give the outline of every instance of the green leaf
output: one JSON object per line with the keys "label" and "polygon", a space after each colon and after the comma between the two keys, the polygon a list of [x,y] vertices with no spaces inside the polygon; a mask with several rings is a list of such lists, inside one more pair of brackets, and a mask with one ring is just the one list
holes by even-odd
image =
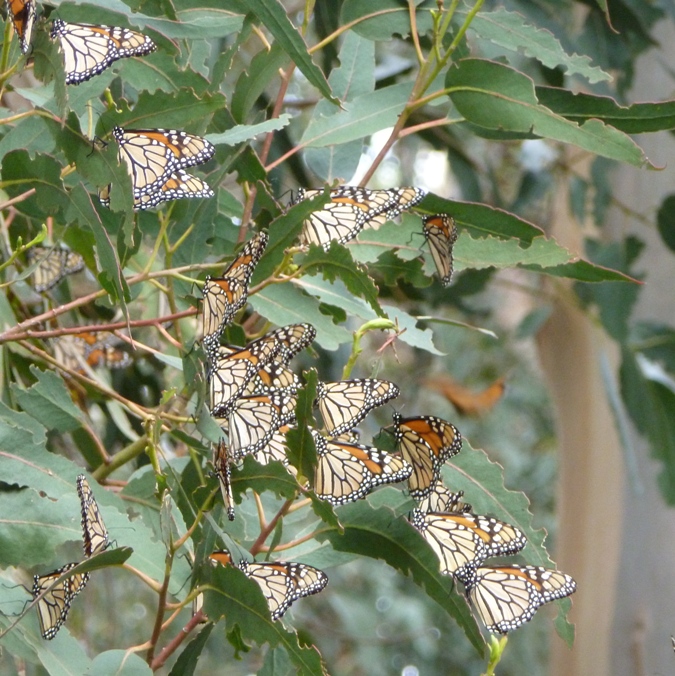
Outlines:
{"label": "green leaf", "polygon": [[169,676],[193,676],[199,659],[215,625],[209,623],[195,636],[181,652],[171,670]]}
{"label": "green leaf", "polygon": [[260,465],[251,457],[247,457],[241,467],[233,467],[231,480],[234,496],[241,496],[249,487],[260,494],[266,491],[270,491],[286,499],[291,499],[296,496],[299,488],[296,480],[281,463],[277,461],[264,465]]}
{"label": "green leaf", "polygon": [[[639,284],[626,284],[618,282],[608,282],[603,284],[578,285],[577,292],[595,301],[600,313],[600,318],[604,327],[611,337],[618,341],[622,342],[626,340],[628,335],[628,325],[632,309],[637,300],[641,289]],[[628,270],[630,252],[628,250],[628,244],[616,242],[604,245],[598,242],[587,240],[587,249],[592,260],[603,265],[615,267],[623,271]]]}
{"label": "green leaf", "polygon": [[384,129],[393,126],[408,102],[412,89],[412,84],[408,82],[390,85],[361,96],[342,104],[343,111],[329,117],[314,117],[306,128],[300,142],[303,147],[321,147],[338,144],[337,145],[364,138]]}
{"label": "green leaf", "polygon": [[132,111],[126,112],[121,117],[116,110],[108,111],[101,116],[97,128],[107,131],[111,130],[113,126],[118,125],[129,128],[175,128],[198,133],[206,129],[211,116],[226,105],[225,95],[218,93],[213,94],[206,92],[200,95],[191,90],[181,89],[178,93],[153,92],[142,92]]}
{"label": "green leaf", "polygon": [[298,30],[289,20],[286,10],[278,0],[247,0],[247,6],[273,35],[276,41],[292,59],[295,64],[311,84],[317,88],[323,96],[337,104],[333,96],[329,85],[322,71],[314,64],[308,51],[306,43]]}
{"label": "green leaf", "polygon": [[[375,45],[373,41],[361,38],[355,31],[347,31],[339,53],[340,66],[332,70],[329,77],[329,83],[335,96],[344,102],[373,91],[375,87]],[[358,168],[363,143],[360,139],[343,144],[319,148],[307,148],[305,152],[305,160],[314,173],[325,181],[330,182],[336,179],[346,180],[352,177]],[[321,100],[314,109],[313,118],[327,118],[339,113],[338,109],[325,100]]]}
{"label": "green leaf", "polygon": [[249,301],[254,310],[274,323],[281,326],[291,323],[310,322],[317,330],[317,343],[327,350],[337,350],[340,345],[351,342],[352,336],[346,329],[333,323],[330,318],[320,312],[318,300],[307,295],[293,284],[287,283],[269,286],[252,296]]}
{"label": "green leaf", "polygon": [[404,574],[409,576],[459,624],[479,654],[484,654],[484,645],[481,635],[464,599],[457,593],[452,578],[440,574],[438,560],[423,538],[404,518],[396,517],[391,509],[385,507],[374,509],[368,498],[337,508],[338,517],[344,529],[344,534],[325,526],[318,529],[316,536],[319,541],[328,540],[335,549],[377,559],[382,559],[389,565]]}
{"label": "green leaf", "polygon": [[392,321],[395,321],[400,331],[396,339],[405,343],[435,355],[445,355],[445,353],[436,348],[433,342],[433,333],[431,329],[427,328],[422,329],[418,328],[419,320],[398,307],[391,305],[383,305],[387,315]]}
{"label": "green leaf", "polygon": [[[342,5],[340,14],[341,24],[357,22],[351,29],[368,40],[377,41],[386,41],[391,39],[395,34],[406,38],[411,32],[409,7],[394,0],[370,0],[365,3],[361,0],[346,0]],[[432,29],[432,20],[430,10],[436,9],[436,3],[432,0],[425,0],[415,3],[416,29],[420,35]]]}
{"label": "green leaf", "polygon": [[670,250],[675,252],[675,194],[671,194],[664,199],[659,208],[657,215],[657,224],[659,232],[663,241]]}
{"label": "green leaf", "polygon": [[10,196],[15,197],[34,188],[36,193],[17,204],[16,208],[22,212],[39,220],[43,220],[49,215],[54,215],[60,210],[68,206],[68,196],[61,178],[61,172],[62,168],[55,159],[47,155],[35,154],[35,159],[31,159],[27,151],[23,150],[16,150],[5,156],[2,163],[2,178],[5,183],[4,189]]}
{"label": "green leaf", "polygon": [[138,655],[121,650],[111,650],[100,653],[95,657],[85,676],[89,676],[109,674],[117,676],[151,676],[153,672],[149,665]]}
{"label": "green leaf", "polygon": [[[0,525],[0,540],[3,544],[0,553],[2,567],[15,566],[30,568],[35,566],[54,567],[62,564],[63,552],[61,548],[66,543],[76,543],[70,552],[81,551],[82,533],[80,522],[80,502],[75,490],[75,476],[73,480],[57,499],[41,497],[35,490],[29,489],[0,493],[0,508],[4,516]],[[0,466],[5,467],[9,464],[4,459],[0,459]],[[30,515],[30,523],[26,524],[26,515]]]}
{"label": "green leaf", "polygon": [[652,166],[642,151],[627,135],[592,118],[580,126],[561,117],[539,103],[536,97],[534,83],[529,77],[507,66],[482,59],[464,59],[448,71],[446,78],[446,86],[450,91],[449,95],[459,112],[470,122],[489,129],[533,133],[539,136],[571,144],[598,155],[625,162],[641,167],[645,165]]}
{"label": "green leaf", "polygon": [[[548,68],[565,67],[567,76],[577,74],[587,78],[592,83],[612,80],[612,75],[593,65],[589,56],[568,55],[556,37],[546,29],[538,28],[526,23],[520,14],[508,11],[501,7],[491,12],[479,12],[473,17],[469,29],[478,36],[489,41],[493,45],[497,45],[513,52],[522,52],[527,56],[537,59]],[[458,11],[458,16],[466,17],[466,13]],[[494,49],[495,53],[501,51]]]}
{"label": "green leaf", "polygon": [[505,268],[525,264],[542,268],[561,265],[571,260],[572,255],[553,240],[542,237],[535,238],[528,248],[522,248],[518,240],[513,239],[506,241],[492,237],[474,239],[470,236],[462,234],[458,239],[454,249],[455,269],[459,271],[466,268],[481,269],[487,267]]}
{"label": "green leaf", "polygon": [[671,100],[654,103],[635,103],[625,106],[619,105],[612,97],[595,95],[581,92],[577,93],[564,89],[539,86],[535,88],[538,101],[556,114],[580,124],[589,119],[598,119],[628,134],[645,133],[673,129],[675,125],[675,101]]}
{"label": "green leaf", "polygon": [[309,276],[314,276],[312,272],[317,270],[323,272],[323,279],[333,282],[338,278],[344,283],[349,293],[355,297],[364,298],[378,316],[384,316],[378,301],[379,291],[372,279],[363,268],[359,268],[346,248],[333,240],[329,252],[325,252],[322,247],[312,245],[309,252],[302,261],[302,267]]}
{"label": "green leaf", "polygon": [[675,373],[675,330],[671,327],[664,324],[653,322],[637,322],[631,326],[630,344],[632,349],[645,355],[650,360],[663,364],[664,368],[671,373]]}
{"label": "green leaf", "polygon": [[288,449],[288,461],[299,471],[299,476],[313,481],[317,459],[315,445],[309,429],[316,426],[313,414],[314,401],[316,397],[316,388],[318,377],[316,369],[311,369],[303,373],[305,385],[299,392],[296,407],[297,424],[287,433]]}
{"label": "green leaf", "polygon": [[24,390],[13,384],[11,386],[18,404],[29,414],[50,430],[57,430],[61,432],[71,432],[83,425],[82,412],[74,405],[62,378],[52,371],[40,371],[36,366],[31,366],[31,373],[36,377],[37,381],[33,386]]}
{"label": "green leaf", "polygon": [[272,648],[281,645],[287,652],[298,673],[308,676],[320,676],[326,672],[318,651],[313,647],[300,647],[296,633],[286,630],[282,622],[271,620],[267,604],[259,586],[236,567],[218,565],[210,568],[211,590],[205,593],[204,611],[212,621],[218,621],[222,616],[226,620],[226,631],[230,631],[237,625],[245,639],[253,640],[259,645],[269,643]]}
{"label": "green leaf", "polygon": [[283,128],[289,125],[292,117],[287,114],[283,114],[278,117],[255,125],[238,125],[227,131],[220,134],[211,134],[204,137],[215,145],[235,145],[252,139],[259,134],[275,131]]}
{"label": "green leaf", "polygon": [[285,69],[289,62],[288,56],[278,43],[274,43],[269,50],[261,50],[253,58],[248,68],[240,76],[236,84],[232,98],[231,112],[234,119],[240,123],[246,122],[256,108],[256,102],[272,83],[279,79],[279,69]]}
{"label": "green leaf", "polygon": [[658,483],[664,499],[668,505],[675,505],[675,394],[670,386],[658,381],[654,378],[648,378],[630,350],[625,347],[622,351],[622,361],[620,371],[621,392],[623,400],[629,413],[639,432],[648,440],[651,450],[651,455],[661,464],[661,471],[658,477]]}
{"label": "green leaf", "polygon": [[490,235],[507,239],[517,238],[525,245],[531,243],[534,238],[545,235],[542,229],[506,211],[483,204],[456,201],[442,198],[430,193],[423,200],[416,208],[428,214],[443,213],[449,214],[454,218],[459,229],[465,228],[473,236],[485,236]]}

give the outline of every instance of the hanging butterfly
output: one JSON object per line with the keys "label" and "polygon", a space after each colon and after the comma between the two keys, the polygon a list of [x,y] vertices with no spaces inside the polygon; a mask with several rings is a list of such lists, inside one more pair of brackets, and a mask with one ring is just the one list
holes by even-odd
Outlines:
{"label": "hanging butterfly", "polygon": [[250,280],[254,270],[266,247],[269,239],[266,233],[257,233],[244,247],[220,278],[214,278],[207,274],[203,290],[203,301],[202,332],[206,351],[212,353],[217,350],[220,335],[225,327],[231,322],[238,311],[246,304]]}
{"label": "hanging butterfly", "polygon": [[79,254],[61,247],[51,247],[35,246],[28,250],[27,257],[29,265],[37,264],[33,274],[33,288],[39,293],[49,290],[59,283],[65,276],[81,271],[85,265],[83,257]]}
{"label": "hanging butterfly", "polygon": [[430,493],[446,460],[455,455],[462,449],[462,438],[455,425],[433,416],[423,416],[404,418],[396,412],[393,417],[394,423],[394,435],[403,458],[413,466],[413,472],[409,480],[410,495],[416,499],[422,498]]}
{"label": "hanging butterfly", "polygon": [[86,371],[85,365],[91,368],[102,366],[111,369],[118,369],[125,368],[130,365],[132,360],[129,353],[116,347],[123,341],[111,334],[106,334],[103,338],[99,338],[99,333],[85,331],[75,334],[65,334],[52,339],[54,358],[58,363],[69,369],[82,373]]}
{"label": "hanging butterfly", "polygon": [[61,577],[77,565],[77,563],[70,563],[46,575],[35,575],[33,587],[31,592],[34,599],[45,593],[37,602],[37,610],[42,638],[49,640],[53,639],[65,621],[75,596],[83,589],[89,578],[89,573],[78,574],[66,577],[59,581]]}
{"label": "hanging butterfly", "polygon": [[535,566],[526,566],[513,565],[497,567],[481,567],[475,570],[473,577],[465,583],[465,592],[470,604],[489,632],[505,634],[519,627],[531,619],[538,608],[545,603],[568,596],[576,590],[576,583],[572,577],[559,571]]}
{"label": "hanging butterfly", "polygon": [[279,349],[279,342],[272,336],[264,336],[252,342],[244,348],[233,351],[225,347],[219,347],[209,371],[208,377],[210,386],[211,414],[215,417],[226,417],[238,398],[242,396],[251,381],[264,366],[271,361]]}
{"label": "hanging butterfly", "polygon": [[29,50],[34,26],[37,14],[36,8],[37,6],[36,0],[6,0],[6,6],[19,40],[20,49],[23,54],[27,54]]}
{"label": "hanging butterfly", "polygon": [[84,551],[86,557],[91,557],[107,549],[109,545],[109,535],[104,523],[96,500],[84,474],[77,477],[77,489],[81,504]]}
{"label": "hanging butterfly", "polygon": [[[341,186],[329,191],[330,201],[321,209],[312,213],[304,223],[300,240],[302,245],[316,244],[328,251],[332,240],[344,244],[356,237],[364,227],[376,227],[416,204],[423,198],[424,192],[416,188],[401,188],[386,190],[372,190],[348,186]],[[324,193],[323,189],[302,189],[298,190],[295,202],[313,198]]]}
{"label": "hanging butterfly", "polygon": [[[181,131],[168,129],[126,129],[116,126],[113,130],[113,135],[118,144],[120,161],[124,161],[132,180],[134,203],[134,209],[141,210],[154,207],[164,201],[188,197],[212,197],[213,192],[208,185],[198,178],[186,173],[185,168],[204,163],[211,159],[215,151],[214,146],[205,139]],[[109,206],[109,186],[99,191],[99,197],[104,206]]]}
{"label": "hanging butterfly", "polygon": [[156,46],[150,38],[138,32],[126,28],[101,25],[70,23],[58,19],[53,21],[50,36],[51,40],[59,39],[60,48],[64,56],[66,77],[66,84],[79,84],[101,73],[115,61],[127,57],[146,55],[155,50]]}
{"label": "hanging butterfly", "polygon": [[[273,620],[280,619],[293,602],[301,598],[318,593],[324,589],[328,582],[328,577],[320,570],[308,565],[294,562],[271,562],[259,563],[242,561],[238,566],[245,574],[259,585],[268,605]],[[209,556],[212,561],[225,565],[234,565],[228,551],[216,551]]]}
{"label": "hanging butterfly", "polygon": [[274,358],[274,361],[286,367],[291,360],[300,352],[309,346],[314,340],[316,336],[316,330],[310,323],[298,323],[284,326],[271,332],[267,335],[276,339],[279,345],[278,351]]}
{"label": "hanging butterfly", "polygon": [[463,513],[472,511],[472,506],[463,501],[464,491],[452,492],[444,486],[440,480],[436,480],[433,484],[428,494],[417,503],[417,509],[423,514],[431,512],[446,512]]}
{"label": "hanging butterfly", "polygon": [[314,491],[317,496],[333,505],[341,505],[364,497],[379,485],[403,481],[409,477],[413,468],[404,460],[373,447],[336,441],[325,437],[312,429],[312,433],[317,452],[317,463],[314,480]]}
{"label": "hanging butterfly", "polygon": [[242,459],[245,455],[255,453],[266,446],[275,432],[282,426],[294,421],[295,417],[296,396],[283,392],[271,392],[267,395],[258,395],[241,397],[237,399],[227,418],[227,423],[218,419],[222,427],[229,434],[230,448],[235,460]]}
{"label": "hanging butterfly", "polygon": [[491,517],[474,515],[467,512],[451,513],[423,512],[416,508],[411,515],[411,523],[420,532],[439,558],[441,573],[453,575],[463,581],[473,575],[475,569],[489,557],[514,554],[522,549],[527,541],[523,533],[516,527]]}
{"label": "hanging butterfly", "polygon": [[442,285],[446,287],[450,285],[453,272],[453,247],[457,239],[457,230],[454,219],[447,214],[426,215],[423,219],[423,232],[429,248]]}
{"label": "hanging butterfly", "polygon": [[355,379],[329,383],[319,382],[317,386],[317,393],[316,402],[324,422],[325,427],[329,436],[335,436],[348,431],[362,420],[373,409],[398,396],[400,392],[399,387],[390,381],[375,379]]}
{"label": "hanging butterfly", "polygon": [[219,481],[220,488],[229,521],[234,521],[235,517],[234,501],[231,483],[231,470],[229,449],[223,438],[215,448],[213,462],[215,473]]}

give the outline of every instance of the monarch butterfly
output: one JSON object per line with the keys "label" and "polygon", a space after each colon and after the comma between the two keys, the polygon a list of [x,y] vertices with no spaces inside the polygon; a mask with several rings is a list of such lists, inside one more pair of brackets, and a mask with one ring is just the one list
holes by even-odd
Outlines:
{"label": "monarch butterfly", "polygon": [[505,634],[519,627],[531,619],[538,608],[545,603],[568,596],[576,590],[576,583],[572,577],[562,572],[541,567],[512,565],[500,567],[478,567],[471,579],[465,583],[465,591],[471,605],[489,631]]}
{"label": "monarch butterfly", "polygon": [[235,517],[234,501],[231,483],[231,475],[230,456],[228,447],[224,440],[221,439],[215,448],[213,461],[215,473],[218,479],[224,504],[227,512],[228,520],[234,521]]}
{"label": "monarch butterfly", "polygon": [[19,39],[20,48],[23,54],[27,54],[29,50],[35,21],[37,16],[36,7],[37,7],[36,0],[6,0],[7,9],[15,30]]}
{"label": "monarch butterfly", "polygon": [[434,416],[424,416],[404,418],[396,412],[393,417],[395,429],[394,434],[403,458],[413,466],[413,472],[409,480],[410,495],[415,499],[423,498],[431,492],[444,462],[461,451],[462,441],[460,433],[454,425]]}
{"label": "monarch butterfly", "polygon": [[61,577],[77,565],[77,563],[70,563],[50,573],[40,576],[35,574],[32,595],[35,600],[44,592],[44,596],[37,601],[37,610],[41,633],[42,637],[49,640],[54,638],[66,619],[74,598],[85,586],[89,578],[89,573],[78,574],[66,577],[59,581]]}
{"label": "monarch butterfly", "polygon": [[461,414],[467,416],[478,417],[490,411],[500,400],[506,390],[506,379],[502,376],[481,391],[474,391],[460,384],[446,374],[438,374],[424,380],[424,384],[440,392],[455,408]]}
{"label": "monarch butterfly", "polygon": [[203,335],[207,352],[212,352],[217,349],[219,337],[224,327],[231,322],[237,312],[246,304],[250,279],[256,266],[266,247],[269,239],[265,233],[258,233],[249,241],[220,278],[206,277],[203,292],[204,303],[203,308]]}
{"label": "monarch butterfly", "polygon": [[310,323],[299,323],[285,326],[268,333],[277,340],[279,347],[278,351],[274,358],[276,362],[285,366],[301,351],[309,346],[314,340],[316,336],[316,330]]}
{"label": "monarch butterfly", "polygon": [[255,453],[267,445],[274,433],[282,426],[294,421],[295,415],[296,396],[283,392],[272,392],[267,395],[258,395],[241,397],[237,399],[228,416],[227,424],[222,427],[228,431],[231,450],[235,459],[240,459],[250,453]]}
{"label": "monarch butterfly", "polygon": [[426,215],[423,219],[423,232],[428,245],[436,268],[442,284],[445,288],[450,285],[453,272],[453,255],[452,250],[457,238],[457,231],[454,219],[447,214]]}
{"label": "monarch butterfly", "polygon": [[110,334],[103,338],[99,338],[97,333],[85,331],[77,334],[66,334],[52,340],[55,361],[72,370],[80,372],[85,372],[84,363],[92,368],[103,366],[112,369],[126,368],[132,361],[128,353],[116,347],[121,341],[117,337]]}
{"label": "monarch butterfly", "polygon": [[33,274],[33,287],[37,292],[41,293],[52,288],[62,280],[65,276],[78,272],[84,268],[84,260],[81,255],[61,247],[52,247],[34,246],[26,253],[29,264],[37,264]]}
{"label": "monarch butterfly", "polygon": [[441,573],[454,575],[461,580],[471,576],[476,567],[489,557],[514,554],[524,547],[527,541],[523,533],[516,527],[491,517],[474,515],[467,512],[455,513],[425,513],[418,509],[414,509],[411,518],[411,523],[420,532],[439,558]]}
{"label": "monarch butterfly", "polygon": [[[187,197],[208,197],[214,195],[208,185],[198,178],[186,173],[183,169],[209,161],[215,152],[214,146],[205,139],[182,131],[166,129],[126,129],[116,126],[113,130],[113,135],[119,146],[119,158],[126,163],[132,182],[135,209],[140,210],[157,206],[160,202]],[[105,206],[109,206],[109,187],[99,192],[99,198]]]}
{"label": "monarch butterfly", "polygon": [[417,503],[417,509],[424,514],[431,512],[446,512],[463,513],[472,511],[472,506],[463,501],[464,492],[460,491],[455,493],[446,488],[439,479],[433,483],[433,484],[428,494]]}
{"label": "monarch butterfly", "polygon": [[126,28],[101,25],[70,23],[58,19],[53,21],[50,36],[52,40],[58,38],[65,62],[66,84],[79,84],[101,73],[115,61],[125,57],[142,56],[155,50],[156,46],[150,38],[138,32]]}
{"label": "monarch butterfly", "polygon": [[412,468],[405,460],[388,454],[376,448],[331,440],[312,429],[318,457],[314,480],[314,491],[318,497],[334,505],[341,505],[364,497],[379,485],[403,481],[411,475]]}
{"label": "monarch butterfly", "polygon": [[319,382],[317,386],[317,394],[316,401],[327,431],[330,436],[336,436],[348,431],[362,420],[373,409],[400,395],[399,387],[390,381],[375,379],[355,379],[329,383]]}
{"label": "monarch butterfly", "polygon": [[210,393],[211,401],[211,414],[216,417],[223,417],[227,415],[234,405],[237,399],[243,394],[250,382],[263,366],[270,362],[280,347],[274,337],[265,336],[252,342],[244,348],[232,351],[228,348],[219,348],[209,372]]}
{"label": "monarch butterfly", "polygon": [[90,557],[105,550],[109,545],[109,535],[102,518],[100,512],[97,502],[84,474],[77,477],[77,489],[81,504],[82,521],[84,548],[85,556]]}
{"label": "monarch butterfly", "polygon": [[[259,585],[268,605],[273,620],[280,619],[292,603],[301,598],[318,593],[324,589],[328,582],[328,578],[324,572],[306,564],[291,562],[273,562],[259,563],[242,561],[238,566],[245,574]],[[234,565],[228,551],[217,551],[210,555],[210,560],[225,565]]]}
{"label": "monarch butterfly", "polygon": [[[386,190],[372,190],[348,186],[341,186],[330,191],[330,201],[320,210],[312,213],[304,224],[300,240],[303,245],[316,244],[328,250],[333,239],[343,245],[355,237],[365,226],[378,227],[388,219],[393,218],[404,210],[419,202],[425,194],[417,188],[402,188]],[[298,190],[296,202],[315,197],[323,193],[322,189],[302,189]]]}

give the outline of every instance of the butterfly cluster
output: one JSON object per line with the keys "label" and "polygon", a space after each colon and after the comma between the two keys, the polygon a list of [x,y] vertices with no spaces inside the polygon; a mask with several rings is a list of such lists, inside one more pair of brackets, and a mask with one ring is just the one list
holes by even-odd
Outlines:
{"label": "butterfly cluster", "polygon": [[[35,575],[31,593],[37,604],[38,617],[42,636],[46,639],[53,639],[66,619],[74,598],[83,590],[89,579],[89,572],[70,575],[70,571],[77,566],[79,562],[71,562],[49,573],[42,575]],[[81,504],[81,522],[83,533],[83,544],[84,554],[87,559],[107,549],[109,545],[109,537],[96,500],[84,475],[78,475],[77,480],[77,489]]]}
{"label": "butterfly cluster", "polygon": [[[462,581],[468,601],[489,631],[507,633],[530,619],[541,604],[569,595],[575,590],[574,580],[563,572],[530,566],[483,567],[483,563],[491,557],[517,554],[526,544],[525,535],[516,527],[493,517],[473,513],[471,506],[463,502],[462,493],[452,493],[442,484],[441,467],[462,449],[462,437],[455,425],[435,416],[403,417],[395,412],[393,422],[396,454],[360,443],[354,428],[375,408],[399,396],[401,390],[395,383],[382,379],[366,378],[317,383],[315,403],[324,425],[310,431],[318,454],[314,477],[301,489],[312,489],[316,497],[336,506],[362,499],[380,485],[406,481],[409,494],[418,502],[409,519],[439,557],[441,572]],[[246,305],[251,277],[268,244],[267,234],[254,235],[219,278],[206,277],[203,294],[202,341],[207,356],[211,412],[226,436],[215,446],[214,465],[230,520],[234,519],[234,504],[231,488],[231,465],[251,454],[261,465],[279,459],[297,478],[297,470],[289,464],[287,433],[295,423],[296,396],[302,382],[289,367],[290,360],[313,341],[316,331],[305,323],[278,328],[240,348],[221,345],[223,331]],[[261,586],[275,620],[294,599],[322,590],[328,580],[321,571],[293,562],[256,564],[243,561],[237,565]],[[231,565],[229,552],[213,553],[212,560]]]}

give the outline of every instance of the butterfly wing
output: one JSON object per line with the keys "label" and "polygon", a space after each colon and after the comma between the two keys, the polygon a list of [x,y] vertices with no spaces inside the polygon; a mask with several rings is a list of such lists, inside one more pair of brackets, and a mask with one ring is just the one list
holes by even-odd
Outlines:
{"label": "butterfly wing", "polygon": [[417,508],[413,513],[411,521],[414,527],[419,530],[435,552],[441,563],[440,569],[443,574],[453,574],[461,580],[473,574],[475,567],[481,565],[486,558],[495,556],[515,554],[526,545],[526,538],[519,529],[509,524],[491,517],[475,515],[467,513],[424,513]]}
{"label": "butterfly wing", "polygon": [[100,25],[68,23],[58,19],[52,23],[50,38],[59,40],[60,48],[64,56],[66,79],[66,84],[78,84],[87,80],[102,72],[116,60],[126,57],[145,55],[155,50],[156,46],[150,38],[138,32],[125,28]]}
{"label": "butterfly wing", "polygon": [[77,477],[77,489],[81,504],[82,521],[84,548],[85,556],[89,557],[105,550],[109,545],[109,535],[104,523],[96,500],[84,474]]}
{"label": "butterfly wing", "polygon": [[241,566],[245,573],[259,585],[267,601],[273,621],[283,616],[283,615],[293,602],[300,598],[320,592],[327,584],[328,578],[322,571],[304,564],[289,562],[279,562],[275,563],[245,563]]}
{"label": "butterfly wing", "polygon": [[341,505],[364,497],[379,485],[402,481],[408,478],[413,468],[403,459],[386,453],[378,449],[357,444],[349,444],[327,439],[319,433],[312,431],[317,451],[318,460],[315,472],[314,491],[318,497],[334,505]]}
{"label": "butterfly wing", "polygon": [[325,428],[332,437],[348,431],[362,420],[372,409],[385,403],[400,394],[399,387],[390,381],[375,379],[356,379],[329,383],[319,382],[317,386],[317,404],[323,419]]}
{"label": "butterfly wing", "polygon": [[78,272],[84,268],[84,260],[82,256],[76,253],[60,247],[49,248],[37,246],[30,249],[27,254],[29,264],[38,263],[33,273],[33,288],[40,293],[51,289],[66,276]]}
{"label": "butterfly wing", "polygon": [[482,567],[477,569],[473,578],[466,586],[466,593],[472,606],[486,627],[490,632],[507,633],[519,627],[531,619],[538,608],[545,603],[568,596],[576,590],[576,583],[572,577],[562,572],[541,567],[512,565],[500,567]]}
{"label": "butterfly wing", "polygon": [[89,573],[73,575],[59,580],[62,576],[77,565],[77,563],[69,563],[61,568],[42,576],[35,575],[32,593],[34,599],[43,594],[37,602],[37,610],[41,633],[44,638],[49,640],[54,638],[65,621],[74,598],[85,586],[89,578]]}
{"label": "butterfly wing", "polygon": [[35,0],[6,0],[6,4],[15,30],[19,39],[20,48],[23,54],[27,54],[30,48],[34,26],[37,14]]}

